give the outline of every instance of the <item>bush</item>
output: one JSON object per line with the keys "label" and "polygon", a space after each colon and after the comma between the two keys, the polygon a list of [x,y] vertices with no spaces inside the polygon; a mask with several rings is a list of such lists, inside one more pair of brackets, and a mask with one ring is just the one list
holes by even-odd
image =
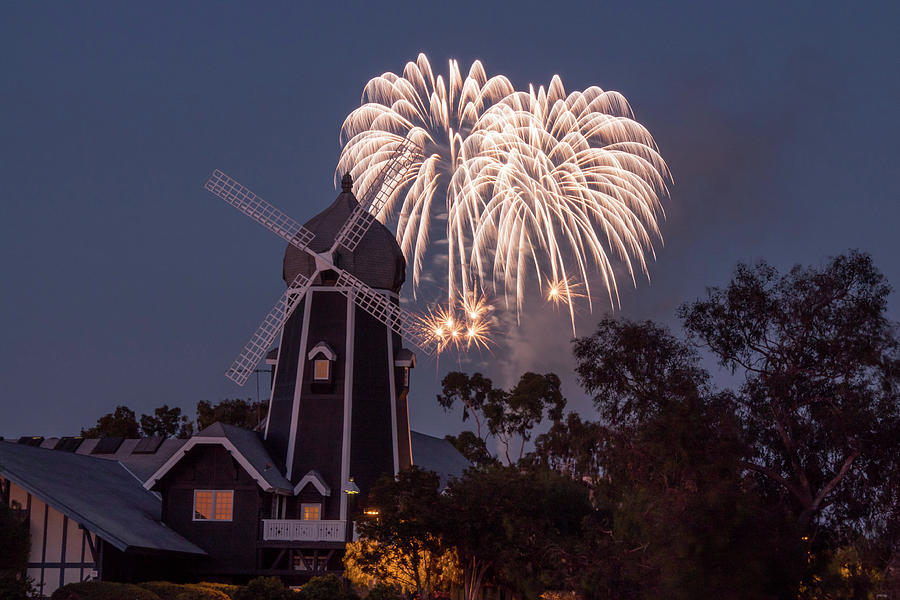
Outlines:
{"label": "bush", "polygon": [[14,501],[12,507],[0,503],[0,540],[4,540],[0,547],[0,573],[6,570],[16,572],[23,571],[27,568],[30,543],[28,524],[22,517],[22,513],[13,509],[22,508]]}
{"label": "bush", "polygon": [[51,600],[161,600],[160,596],[153,592],[136,585],[110,582],[93,581],[91,582],[82,582],[69,584],[58,589],[51,595]]}
{"label": "bush", "polygon": [[404,597],[400,590],[392,586],[382,583],[378,583],[370,590],[366,596],[366,600],[403,600]]}
{"label": "bush", "polygon": [[243,586],[214,582],[201,582],[195,585],[205,588],[213,589],[223,593],[233,600],[236,598],[236,595]]}
{"label": "bush", "polygon": [[276,577],[259,577],[250,581],[247,586],[239,589],[234,596],[234,600],[295,600],[296,596],[287,588],[285,587],[280,579]]}
{"label": "bush", "polygon": [[151,591],[159,596],[163,600],[230,600],[230,598],[226,593],[204,585],[198,584],[177,584],[161,581],[145,582],[138,585],[143,588]]}
{"label": "bush", "polygon": [[6,573],[0,572],[0,599],[7,600],[28,600],[39,597],[33,586],[33,581],[29,577],[18,578],[15,573]]}
{"label": "bush", "polygon": [[349,590],[343,581],[335,575],[324,575],[326,576],[315,577],[302,587],[300,593],[300,600],[353,600],[359,597]]}

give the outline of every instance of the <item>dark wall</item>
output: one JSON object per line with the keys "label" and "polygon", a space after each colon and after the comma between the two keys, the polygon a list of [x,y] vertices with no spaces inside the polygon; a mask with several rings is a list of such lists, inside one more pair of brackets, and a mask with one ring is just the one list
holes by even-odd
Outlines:
{"label": "dark wall", "polygon": [[393,473],[393,453],[391,407],[395,395],[390,386],[389,375],[393,366],[388,363],[388,340],[385,325],[357,307],[356,315],[354,375],[351,434],[350,471],[362,493],[359,500],[364,503],[366,494],[381,474]]}
{"label": "dark wall", "polygon": [[[317,291],[312,296],[310,307],[312,311],[307,336],[307,343],[301,358],[305,363],[298,420],[298,440],[295,447],[291,480],[295,485],[310,469],[315,469],[322,475],[332,492],[331,498],[323,499],[323,519],[335,520],[340,518],[339,495],[342,489],[341,472],[344,408],[343,393],[345,384],[347,299],[337,291]],[[312,365],[307,353],[320,342],[325,342],[337,355],[331,366],[331,380],[328,384],[313,383]]]}
{"label": "dark wall", "polygon": [[[295,485],[310,469],[316,469],[332,490],[331,498],[307,499],[323,503],[322,519],[340,519],[340,497],[344,482],[341,475],[347,342],[347,299],[340,292],[320,289],[310,292],[288,322],[282,340],[267,440],[272,455],[284,456],[289,443],[294,390],[299,362],[304,365],[297,428],[290,478]],[[395,334],[388,338],[385,325],[358,307],[354,307],[353,372],[350,473],[364,494],[381,474],[394,472],[391,406],[396,408],[400,467],[408,467],[410,463],[406,393],[402,385],[403,369],[392,366],[389,356],[395,356],[401,348],[401,338]],[[331,366],[331,380],[326,384],[313,381],[312,361],[308,360],[308,352],[320,342],[326,343],[338,356]],[[303,311],[307,306],[311,310],[305,346],[300,348],[303,325]],[[396,376],[394,389],[390,384],[390,374]]]}
{"label": "dark wall", "polygon": [[193,555],[180,555],[173,553],[153,552],[130,549],[124,553],[101,539],[99,539],[101,560],[100,576],[103,581],[127,582],[141,582],[162,580],[176,582],[190,581],[192,577],[192,571],[203,558]]}
{"label": "dark wall", "polygon": [[[225,448],[216,444],[200,444],[193,447],[181,461],[163,477],[157,486],[163,497],[163,521],[173,529],[206,551],[209,557],[197,559],[197,570],[203,573],[221,573],[240,572],[255,569],[260,510],[270,511],[268,499],[263,507],[261,490],[258,485],[231,456]],[[233,521],[193,521],[193,493],[195,489],[210,490],[233,490]]]}
{"label": "dark wall", "polygon": [[404,368],[395,369],[395,377],[399,390],[396,400],[397,428],[398,432],[398,447],[399,469],[402,470],[408,469],[412,463],[409,428],[408,415],[408,407],[407,403],[408,389],[401,388]]}
{"label": "dark wall", "polygon": [[273,459],[278,462],[279,469],[283,472],[285,466],[290,430],[291,415],[294,393],[303,322],[303,315],[307,302],[305,297],[297,307],[285,325],[281,341],[279,358],[276,368],[272,399],[269,412],[266,444]]}

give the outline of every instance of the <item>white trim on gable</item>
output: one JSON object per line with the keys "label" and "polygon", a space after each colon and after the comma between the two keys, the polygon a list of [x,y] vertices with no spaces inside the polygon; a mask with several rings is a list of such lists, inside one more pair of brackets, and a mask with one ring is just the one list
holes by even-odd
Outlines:
{"label": "white trim on gable", "polygon": [[158,469],[143,485],[144,489],[151,490],[161,478],[177,464],[186,454],[190,449],[199,444],[213,445],[217,444],[223,446],[241,466],[257,483],[264,491],[285,494],[289,494],[291,490],[282,490],[271,485],[251,464],[239,451],[229,439],[222,437],[195,437],[191,438]]}
{"label": "white trim on gable", "polygon": [[320,341],[307,353],[308,360],[311,360],[319,353],[323,354],[328,360],[332,361],[336,361],[336,353],[329,347],[327,343]]}
{"label": "white trim on gable", "polygon": [[330,488],[322,478],[321,474],[314,470],[310,470],[298,483],[294,488],[293,493],[295,495],[299,494],[306,485],[312,484],[323,497],[328,497],[332,494]]}

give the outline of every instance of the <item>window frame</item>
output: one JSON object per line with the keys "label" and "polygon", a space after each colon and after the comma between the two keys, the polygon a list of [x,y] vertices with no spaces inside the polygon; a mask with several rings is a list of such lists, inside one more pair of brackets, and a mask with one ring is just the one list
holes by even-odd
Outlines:
{"label": "window frame", "polygon": [[[300,510],[300,516],[301,520],[306,521],[322,521],[322,503],[317,503],[301,503]],[[318,511],[318,519],[306,519],[304,514],[307,507],[316,507]]]}
{"label": "window frame", "polygon": [[[321,358],[317,357],[313,359],[313,382],[330,382],[331,378],[331,361],[326,357]],[[324,363],[325,367],[325,377],[319,377],[318,368],[320,363]]]}
{"label": "window frame", "polygon": [[[218,489],[220,490],[202,489],[193,489],[192,517],[192,521],[197,522],[232,522],[234,515],[234,490]],[[211,518],[197,518],[197,497],[198,493],[212,493],[210,508]],[[230,494],[230,506],[229,519],[217,518],[216,514],[217,494]]]}

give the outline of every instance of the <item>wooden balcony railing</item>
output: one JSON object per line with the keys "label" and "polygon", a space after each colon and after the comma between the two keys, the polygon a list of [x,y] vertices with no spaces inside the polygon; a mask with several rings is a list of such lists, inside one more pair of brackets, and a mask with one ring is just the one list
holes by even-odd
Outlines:
{"label": "wooden balcony railing", "polygon": [[262,536],[264,541],[318,541],[341,542],[345,541],[346,526],[345,521],[335,520],[291,520],[263,519],[262,524]]}

